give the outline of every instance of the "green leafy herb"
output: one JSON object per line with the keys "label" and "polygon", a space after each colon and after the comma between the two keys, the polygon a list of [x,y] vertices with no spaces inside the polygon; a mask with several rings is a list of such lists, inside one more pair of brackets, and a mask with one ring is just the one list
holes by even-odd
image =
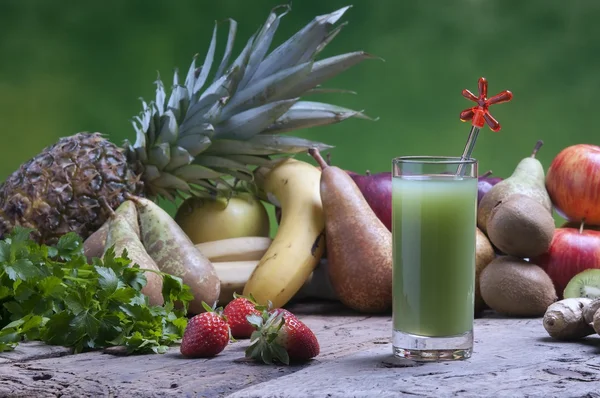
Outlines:
{"label": "green leafy herb", "polygon": [[164,353],[169,346],[179,342],[187,325],[186,315],[189,303],[193,298],[187,285],[183,284],[180,278],[164,273],[159,273],[163,278],[163,290],[164,304],[160,306],[150,306],[147,298],[140,290],[146,285],[145,270],[132,263],[125,253],[119,258],[110,248],[102,259],[94,259],[93,264],[88,264],[83,249],[82,239],[74,233],[65,234],[55,246],[40,245],[30,239],[31,230],[18,227],[0,243],[0,352],[12,350],[23,340],[41,340],[49,344],[72,347],[76,352],[113,346],[125,346],[129,353]]}

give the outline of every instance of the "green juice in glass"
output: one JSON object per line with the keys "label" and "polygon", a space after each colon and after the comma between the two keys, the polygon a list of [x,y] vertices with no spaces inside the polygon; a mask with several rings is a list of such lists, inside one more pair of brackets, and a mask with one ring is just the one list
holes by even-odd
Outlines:
{"label": "green juice in glass", "polygon": [[421,336],[439,337],[459,335],[472,330],[474,311],[477,178],[468,177],[464,178],[451,175],[407,176],[393,178],[393,248],[394,258],[393,281],[393,320],[394,330]]}

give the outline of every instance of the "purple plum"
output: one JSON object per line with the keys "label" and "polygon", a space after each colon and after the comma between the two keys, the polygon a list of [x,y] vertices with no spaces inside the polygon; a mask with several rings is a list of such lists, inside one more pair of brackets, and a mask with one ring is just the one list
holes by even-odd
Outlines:
{"label": "purple plum", "polygon": [[504,179],[500,177],[491,177],[492,171],[490,170],[478,177],[478,198],[477,202],[478,204],[486,193],[495,185]]}

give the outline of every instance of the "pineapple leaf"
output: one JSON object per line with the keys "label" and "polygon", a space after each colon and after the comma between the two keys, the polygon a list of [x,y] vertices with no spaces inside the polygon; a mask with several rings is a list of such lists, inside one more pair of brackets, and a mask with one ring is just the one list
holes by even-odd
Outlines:
{"label": "pineapple leaf", "polygon": [[315,57],[338,35],[342,29],[344,27],[349,23],[345,22],[339,25],[330,32],[327,35],[323,41],[318,45],[316,50],[315,51],[313,56]]}
{"label": "pineapple leaf", "polygon": [[218,24],[216,21],[213,29],[213,33],[209,47],[206,55],[205,60],[201,68],[200,73],[194,84],[193,92],[194,94],[200,91],[204,85],[206,81],[211,69],[215,51],[216,45],[217,26]]}
{"label": "pineapple leaf", "polygon": [[187,89],[183,86],[179,85],[174,85],[172,91],[168,104],[168,110],[172,111],[175,116],[176,121],[180,124],[182,122],[185,115],[185,111],[188,107],[190,99]]}
{"label": "pineapple leaf", "polygon": [[224,55],[215,75],[215,79],[221,77],[226,67],[233,49],[237,28],[237,22],[229,17],[227,20],[229,23],[229,29],[228,38]]}
{"label": "pineapple leaf", "polygon": [[180,130],[180,138],[188,135],[201,134],[206,136],[210,138],[214,135],[214,128],[212,124],[208,123],[202,123],[191,126],[185,130]]}
{"label": "pineapple leaf", "polygon": [[202,196],[206,195],[206,189],[212,193],[218,192],[218,190],[212,182],[208,180],[197,180],[195,181],[190,181],[189,183],[192,190],[192,194],[195,196]]}
{"label": "pineapple leaf", "polygon": [[327,94],[331,93],[342,94],[357,94],[355,91],[351,90],[344,89],[328,88],[316,87],[305,92],[305,95],[316,94]]}
{"label": "pineapple leaf", "polygon": [[135,156],[136,154],[138,160],[144,164],[146,164],[148,161],[148,156],[147,154],[145,144],[144,146],[136,147],[135,148]]}
{"label": "pineapple leaf", "polygon": [[241,155],[229,155],[224,157],[231,160],[248,165],[269,167],[275,166],[273,165],[280,160],[273,160],[266,156]]}
{"label": "pineapple leaf", "polygon": [[253,174],[250,172],[245,164],[237,162],[233,160],[222,157],[209,155],[205,155],[196,159],[194,163],[209,167],[226,175],[229,175],[245,181],[253,180]]}
{"label": "pineapple leaf", "polygon": [[161,122],[160,130],[155,142],[160,144],[165,143],[172,144],[177,140],[178,134],[178,127],[177,120],[172,110],[168,109],[160,118]]}
{"label": "pineapple leaf", "polygon": [[159,177],[160,173],[159,169],[155,166],[151,164],[147,164],[145,167],[144,172],[144,179],[147,181],[151,181]]}
{"label": "pineapple leaf", "polygon": [[177,144],[186,150],[187,150],[190,155],[194,157],[201,153],[208,148],[211,144],[211,139],[207,136],[201,133],[191,134],[185,136],[178,139]]}
{"label": "pineapple leaf", "polygon": [[135,120],[132,120],[131,122],[133,126],[136,133],[136,140],[134,144],[135,149],[136,148],[144,148],[146,145],[146,136],[144,130],[142,130],[142,127],[137,124]]}
{"label": "pineapple leaf", "polygon": [[308,74],[312,67],[313,62],[306,62],[278,72],[260,81],[257,81],[235,95],[223,110],[222,117],[226,118],[230,117],[234,114],[258,106],[263,105],[274,99],[282,99],[293,98],[286,96],[290,89],[304,79]]}
{"label": "pineapple leaf", "polygon": [[155,80],[156,88],[156,106],[158,113],[159,116],[161,116],[165,110],[164,105],[166,97],[166,92],[165,94],[164,86],[160,78],[160,76],[158,76],[156,82]]}
{"label": "pineapple leaf", "polygon": [[219,94],[213,93],[205,96],[193,105],[190,108],[182,124],[180,131],[181,135],[186,135],[190,129],[192,129],[198,125],[202,123],[203,120],[206,120],[205,116],[207,111],[219,100],[220,96]]}
{"label": "pineapple leaf", "polygon": [[236,59],[230,68],[232,72],[232,77],[229,82],[231,83],[227,87],[227,93],[230,97],[232,94],[237,92],[239,84],[244,75],[254,42],[254,35],[248,40],[246,45],[242,51]]}
{"label": "pineapple leaf", "polygon": [[190,99],[194,97],[194,92],[193,90],[195,85],[196,77],[195,72],[196,74],[196,62],[198,55],[199,54],[195,54],[194,56],[186,77],[185,84],[187,90],[190,97]]}
{"label": "pineapple leaf", "polygon": [[376,57],[363,51],[359,51],[331,57],[315,62],[310,73],[301,81],[288,91],[288,96],[302,96],[307,90],[311,89],[343,72],[353,66],[367,59],[376,58]]}
{"label": "pineapple leaf", "polygon": [[264,133],[273,134],[278,134],[299,129],[326,125],[340,122],[351,117],[354,117],[362,119],[373,120],[362,112],[349,109],[325,103],[306,101],[298,101],[283,115],[272,125],[265,130]]}
{"label": "pineapple leaf", "polygon": [[253,108],[237,114],[219,124],[215,125],[215,137],[219,139],[229,139],[246,140],[258,134],[273,123],[277,119],[289,110],[292,105],[299,99],[290,99],[292,100],[277,101]]}
{"label": "pineapple leaf", "polygon": [[222,174],[211,169],[197,164],[190,164],[183,166],[173,172],[175,176],[185,181],[195,181],[205,179],[214,179],[220,177]]}
{"label": "pineapple leaf", "polygon": [[[210,95],[215,95],[217,99],[228,96],[229,94],[229,88],[232,84],[230,82],[236,70],[235,68],[231,68],[227,73],[214,81],[201,95],[199,101],[201,101]],[[212,105],[213,100],[209,105]]]}
{"label": "pineapple leaf", "polygon": [[228,155],[267,155],[304,152],[308,149],[313,147],[322,150],[329,149],[333,147],[326,144],[297,137],[265,134],[260,134],[246,141],[232,140],[216,140],[206,152],[207,154]]}
{"label": "pineapple leaf", "polygon": [[194,159],[185,148],[175,145],[176,146],[171,146],[170,151],[170,160],[168,164],[165,168],[166,171],[172,171],[186,165],[190,164]]}
{"label": "pineapple leaf", "polygon": [[337,22],[351,6],[347,6],[329,14],[321,15],[316,17],[303,28],[270,53],[260,65],[251,81],[257,81],[299,63],[303,63],[313,58],[314,54],[323,41],[327,39],[329,27]]}
{"label": "pineapple leaf", "polygon": [[172,190],[177,189],[175,190],[180,190],[185,192],[189,192],[190,188],[188,184],[183,180],[170,173],[166,172],[161,172],[161,175],[157,178],[151,181],[151,185],[157,187]]}
{"label": "pineapple leaf", "polygon": [[161,143],[154,146],[149,149],[148,158],[149,164],[154,165],[159,169],[157,170],[162,170],[166,167],[170,160],[170,145],[167,143]]}
{"label": "pineapple leaf", "polygon": [[222,168],[215,168],[215,170],[217,170],[221,171],[225,174],[227,174],[234,177],[239,180],[244,181],[252,182],[254,180],[254,176],[251,171],[250,171],[246,169],[241,170],[237,170]]}
{"label": "pineapple leaf", "polygon": [[[263,60],[269,49],[275,33],[278,28],[281,18],[287,14],[291,9],[290,5],[281,5],[272,9],[265,23],[257,35],[254,48],[250,55],[244,76],[239,85],[240,90],[241,89],[245,88]],[[277,15],[275,11],[279,8],[283,8],[286,10],[279,15]]]}
{"label": "pineapple leaf", "polygon": [[246,166],[242,163],[235,162],[235,161],[218,156],[210,155],[204,155],[204,156],[196,158],[194,162],[195,164],[199,164],[208,167],[213,168],[217,167],[220,168],[224,168],[240,170],[245,170]]}

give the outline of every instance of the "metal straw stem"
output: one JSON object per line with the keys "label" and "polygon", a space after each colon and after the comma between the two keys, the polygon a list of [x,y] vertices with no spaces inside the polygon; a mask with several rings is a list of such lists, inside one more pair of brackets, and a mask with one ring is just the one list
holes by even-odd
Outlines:
{"label": "metal straw stem", "polygon": [[[472,125],[463,153],[461,157],[461,161],[463,161],[470,158],[474,149],[476,142],[480,129],[479,127]],[[460,163],[457,171],[457,175],[461,177],[464,176],[465,168],[465,163]]]}

